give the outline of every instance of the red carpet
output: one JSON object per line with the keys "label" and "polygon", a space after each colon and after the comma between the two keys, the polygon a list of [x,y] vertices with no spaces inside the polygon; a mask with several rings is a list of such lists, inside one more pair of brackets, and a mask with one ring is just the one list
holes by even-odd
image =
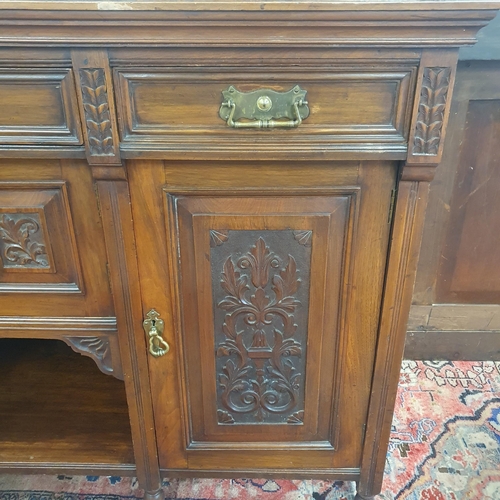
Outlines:
{"label": "red carpet", "polygon": [[[383,489],[380,500],[500,500],[500,363],[486,362],[421,362],[407,361],[403,364]],[[203,500],[352,500],[355,486],[351,483],[317,481],[261,480],[215,480],[203,479],[181,480],[165,480],[164,487],[168,499]],[[0,475],[0,500],[109,500],[142,496],[135,479],[114,477],[21,476]]]}

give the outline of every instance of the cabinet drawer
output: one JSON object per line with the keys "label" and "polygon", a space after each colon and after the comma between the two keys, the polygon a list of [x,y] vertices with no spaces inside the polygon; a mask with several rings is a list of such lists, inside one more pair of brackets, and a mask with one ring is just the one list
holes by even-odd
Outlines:
{"label": "cabinet drawer", "polygon": [[0,108],[2,112],[0,116],[0,144],[59,145],[81,145],[82,141],[72,70],[46,70],[6,69],[0,71]]}
{"label": "cabinet drawer", "polygon": [[[142,143],[195,144],[202,148],[233,148],[238,144],[259,139],[259,150],[267,144],[320,146],[328,148],[331,143],[357,145],[389,144],[405,146],[408,135],[414,68],[409,66],[404,68],[385,68],[368,72],[359,70],[326,70],[265,72],[262,68],[257,72],[224,72],[217,68],[205,68],[196,74],[186,71],[162,69],[157,71],[119,69],[115,72],[116,84],[119,90],[119,101],[118,111],[121,123],[122,142],[126,148]],[[222,92],[232,86],[241,93],[264,89],[277,92],[287,92],[297,85],[307,92],[306,97],[310,113],[297,128],[233,129],[219,115],[219,110],[224,99]]]}

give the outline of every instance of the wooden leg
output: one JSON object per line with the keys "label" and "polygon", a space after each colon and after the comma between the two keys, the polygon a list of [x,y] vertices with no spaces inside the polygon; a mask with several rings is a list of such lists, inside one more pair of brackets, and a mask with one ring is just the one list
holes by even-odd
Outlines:
{"label": "wooden leg", "polygon": [[159,490],[152,492],[146,491],[144,496],[144,500],[162,500],[166,499],[164,494],[163,489],[160,488]]}
{"label": "wooden leg", "polygon": [[354,500],[375,500],[375,496],[363,496],[358,493],[357,493]]}
{"label": "wooden leg", "polygon": [[[357,491],[356,495],[354,499],[355,500],[375,500],[375,496],[368,495],[370,496],[360,494],[358,491]],[[356,483],[356,487],[359,491],[359,483]]]}

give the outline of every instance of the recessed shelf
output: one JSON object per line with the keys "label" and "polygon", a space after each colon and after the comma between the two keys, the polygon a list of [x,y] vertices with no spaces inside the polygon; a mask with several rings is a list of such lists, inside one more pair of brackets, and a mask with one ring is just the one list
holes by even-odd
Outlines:
{"label": "recessed shelf", "polygon": [[119,380],[101,373],[93,361],[74,352],[62,342],[54,340],[12,339],[0,339],[0,469],[12,467],[42,468],[60,464],[77,469],[79,464],[91,465],[95,469],[133,468],[134,458],[124,384]]}

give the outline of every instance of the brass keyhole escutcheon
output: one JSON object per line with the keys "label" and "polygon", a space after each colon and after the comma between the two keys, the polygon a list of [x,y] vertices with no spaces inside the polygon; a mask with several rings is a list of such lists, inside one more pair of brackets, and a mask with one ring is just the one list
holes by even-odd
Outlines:
{"label": "brass keyhole escutcheon", "polygon": [[147,314],[143,324],[144,329],[149,339],[149,350],[151,355],[155,357],[160,357],[165,355],[171,349],[167,342],[161,337],[164,329],[164,321],[159,317],[159,313],[152,308]]}
{"label": "brass keyhole escutcheon", "polygon": [[260,97],[259,97],[257,101],[257,107],[262,111],[267,111],[271,109],[273,104],[271,98],[265,95]]}

